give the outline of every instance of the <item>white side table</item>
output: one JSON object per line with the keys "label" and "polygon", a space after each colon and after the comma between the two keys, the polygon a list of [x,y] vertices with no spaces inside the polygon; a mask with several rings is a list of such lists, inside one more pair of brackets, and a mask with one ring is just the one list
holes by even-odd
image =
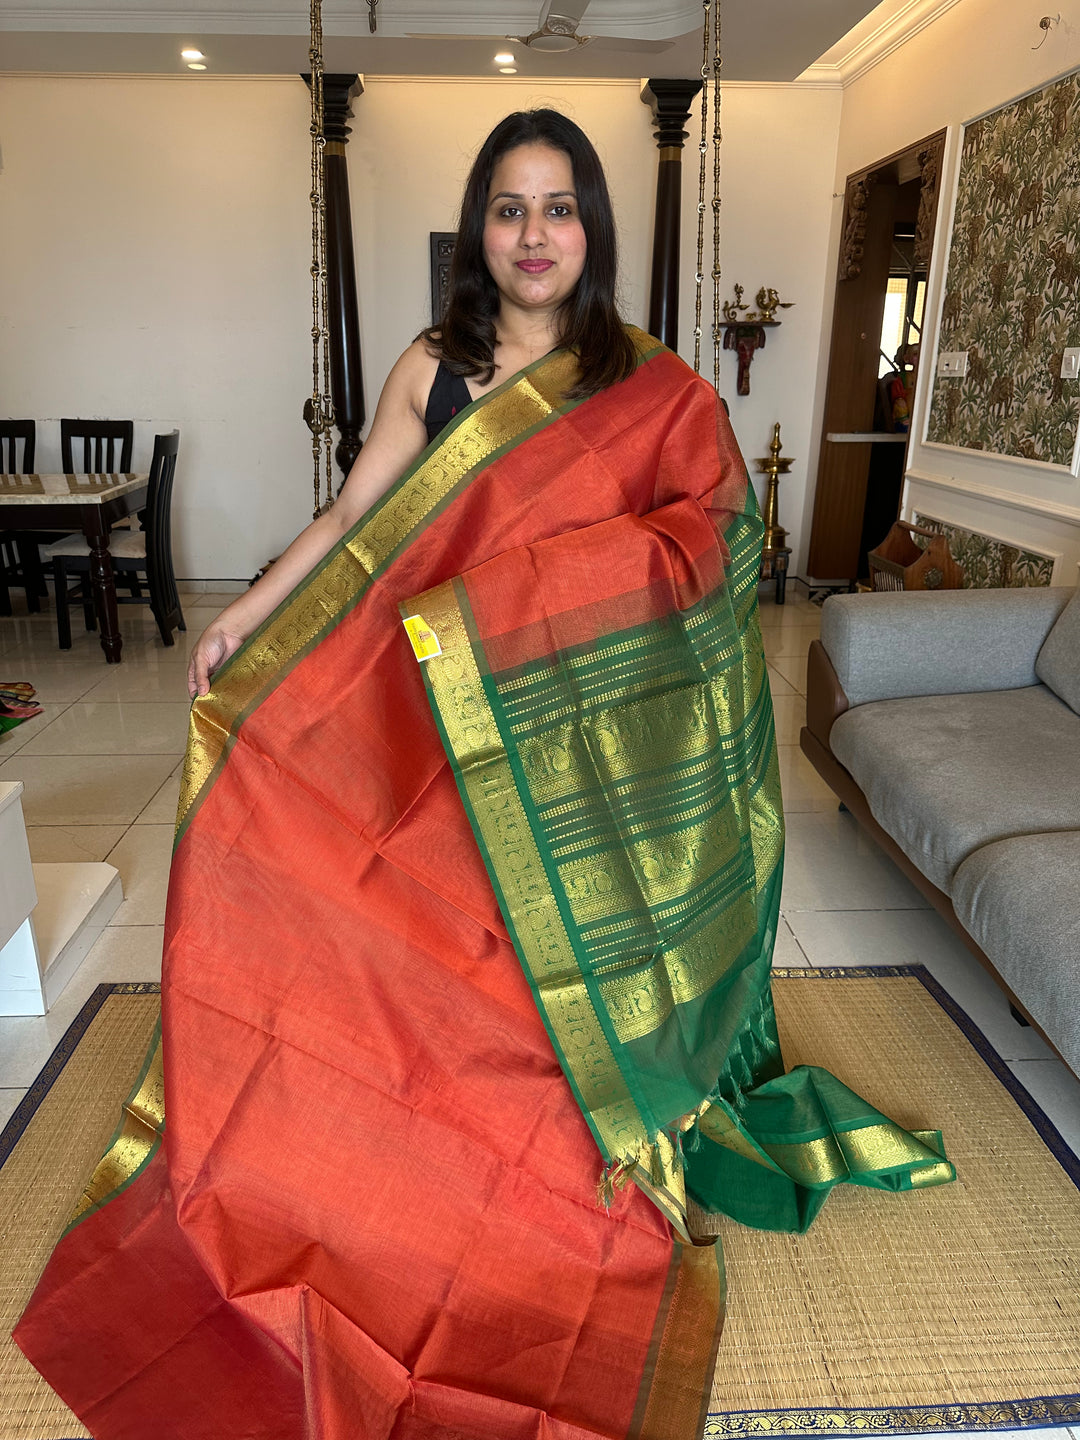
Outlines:
{"label": "white side table", "polygon": [[22,781],[0,782],[0,1015],[45,1015],[69,981],[123,899],[119,874],[114,867],[103,863],[31,864],[21,803]]}

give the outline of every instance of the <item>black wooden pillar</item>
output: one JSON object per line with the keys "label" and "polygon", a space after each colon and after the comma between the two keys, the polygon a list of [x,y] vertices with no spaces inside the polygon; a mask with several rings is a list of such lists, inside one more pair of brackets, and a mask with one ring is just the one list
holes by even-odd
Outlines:
{"label": "black wooden pillar", "polygon": [[[346,153],[352,100],[364,92],[358,74],[323,74],[324,178],[326,208],[327,288],[332,399],[339,436],[334,456],[343,476],[347,476],[362,447],[361,433],[365,420],[365,411],[349,183]],[[310,85],[310,74],[303,79]]]}
{"label": "black wooden pillar", "polygon": [[652,110],[655,135],[659,150],[648,330],[671,349],[677,349],[680,257],[681,182],[683,145],[688,133],[685,128],[694,98],[701,91],[702,80],[651,78],[643,88],[641,98]]}

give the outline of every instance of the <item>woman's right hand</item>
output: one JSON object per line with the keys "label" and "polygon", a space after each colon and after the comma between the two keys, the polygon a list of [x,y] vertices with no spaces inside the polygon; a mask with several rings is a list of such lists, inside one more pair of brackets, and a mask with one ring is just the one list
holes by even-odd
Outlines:
{"label": "woman's right hand", "polygon": [[209,692],[212,675],[240,648],[246,637],[222,623],[222,617],[218,617],[203,633],[191,653],[188,676],[189,695],[193,699]]}

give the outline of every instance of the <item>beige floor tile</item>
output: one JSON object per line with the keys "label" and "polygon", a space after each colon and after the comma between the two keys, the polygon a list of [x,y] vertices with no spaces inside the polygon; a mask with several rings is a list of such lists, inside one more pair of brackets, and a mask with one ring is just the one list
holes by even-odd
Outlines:
{"label": "beige floor tile", "polygon": [[127,827],[123,824],[109,825],[32,826],[26,829],[32,861],[39,863],[99,862],[104,860],[121,839]]}
{"label": "beige floor tile", "polygon": [[82,698],[89,701],[120,701],[139,703],[155,701],[189,702],[186,680],[188,655],[185,651],[181,662],[174,663],[155,657],[150,661],[125,657],[121,664],[108,667],[107,672]]}
{"label": "beige floor tile", "polygon": [[774,967],[807,966],[810,962],[799,944],[785,918],[781,916],[778,924],[772,960]]}
{"label": "beige floor tile", "polygon": [[770,656],[768,660],[768,667],[771,672],[780,676],[793,692],[805,695],[806,689],[806,661],[804,656],[774,658]]}
{"label": "beige floor tile", "polygon": [[783,606],[776,606],[767,602],[759,605],[759,619],[763,633],[774,633],[779,630],[800,629],[810,629],[819,630],[821,613],[818,607],[804,602],[787,603]]}
{"label": "beige floor tile", "polygon": [[174,827],[178,807],[180,786],[183,768],[182,764],[177,766],[138,816],[138,824],[167,824]]}
{"label": "beige floor tile", "polygon": [[129,828],[106,858],[120,872],[124,898],[109,924],[114,926],[158,925],[163,923],[172,851],[174,828],[172,824],[149,824],[137,823]]}
{"label": "beige floor tile", "polygon": [[43,714],[24,722],[13,729],[0,733],[0,762],[22,751],[38,736],[73,702],[63,702],[59,704],[43,705]]}
{"label": "beige floor tile", "polygon": [[839,802],[835,794],[824,782],[802,752],[798,745],[790,744],[778,746],[781,786],[785,811],[789,814],[803,812],[836,810]]}
{"label": "beige floor tile", "polygon": [[5,1126],[26,1093],[26,1088],[0,1088],[0,1130]]}
{"label": "beige floor tile", "polygon": [[167,702],[147,701],[133,705],[112,701],[82,701],[68,707],[22,749],[26,756],[50,755],[87,756],[157,754],[182,755],[186,744],[190,705],[185,699]]}
{"label": "beige floor tile", "polygon": [[99,649],[96,656],[89,653],[59,652],[54,649],[43,653],[28,650],[26,646],[20,646],[0,656],[0,679],[27,681],[36,688],[35,699],[45,707],[69,703],[83,697],[104,675],[108,667]]}
{"label": "beige floor tile", "polygon": [[159,790],[177,763],[173,755],[97,756],[91,759],[81,756],[29,756],[18,754],[0,764],[0,781],[22,780],[25,786],[22,801],[26,824],[51,826],[127,824],[135,820]]}
{"label": "beige floor tile", "polygon": [[774,699],[783,696],[790,696],[796,694],[796,690],[784,676],[773,666],[767,666],[771,693]]}
{"label": "beige floor tile", "polygon": [[774,718],[778,745],[797,746],[799,741],[799,733],[805,723],[806,705],[805,698],[798,694],[778,695],[774,692],[773,697]]}
{"label": "beige floor tile", "polygon": [[929,908],[922,896],[877,845],[861,829],[850,814],[837,812],[835,798],[831,811],[787,814],[787,839],[781,908],[798,940],[802,943],[802,932],[797,912],[904,910]]}
{"label": "beige floor tile", "polygon": [[763,631],[763,643],[767,661],[773,665],[778,659],[791,658],[798,658],[804,661],[811,641],[820,637],[818,627],[804,626],[792,626],[773,630]]}

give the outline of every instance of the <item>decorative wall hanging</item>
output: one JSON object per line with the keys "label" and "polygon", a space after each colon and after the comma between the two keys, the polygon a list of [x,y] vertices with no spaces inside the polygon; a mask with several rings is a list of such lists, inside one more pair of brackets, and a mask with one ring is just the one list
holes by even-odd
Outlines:
{"label": "decorative wall hanging", "polygon": [[1075,73],[966,126],[938,349],[967,354],[967,375],[936,378],[927,428],[927,441],[1067,467],[1071,464],[1080,423],[1080,380],[1061,378],[1063,351],[1080,345],[1080,74]]}
{"label": "decorative wall hanging", "polygon": [[743,287],[737,283],[734,287],[735,300],[723,304],[723,349],[736,351],[738,362],[737,394],[744,397],[750,393],[750,367],[757,350],[763,348],[766,342],[766,327],[777,327],[782,323],[774,317],[777,308],[791,308],[795,302],[783,302],[774,288],[761,286],[756,296],[757,311],[742,303]]}
{"label": "decorative wall hanging", "polygon": [[457,237],[457,232],[429,232],[431,307],[431,325],[437,325],[442,317],[449,280],[450,266]]}

